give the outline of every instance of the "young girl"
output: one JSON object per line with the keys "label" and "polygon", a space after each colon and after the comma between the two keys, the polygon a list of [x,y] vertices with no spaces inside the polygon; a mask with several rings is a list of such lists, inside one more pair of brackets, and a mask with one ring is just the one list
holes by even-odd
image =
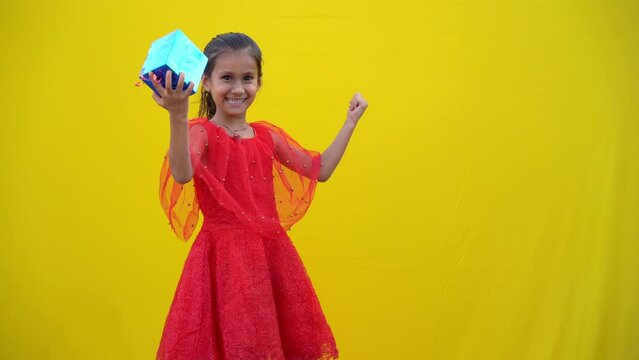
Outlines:
{"label": "young girl", "polygon": [[330,146],[322,154],[304,149],[283,130],[267,122],[247,122],[246,114],[262,84],[262,52],[250,37],[239,33],[227,33],[214,37],[203,52],[209,59],[202,78],[202,91],[199,118],[187,121],[188,100],[194,84],[183,90],[184,74],[180,74],[177,86],[174,90],[168,73],[165,88],[150,74],[159,95],[153,94],[153,99],[170,113],[170,146],[161,171],[160,198],[173,230],[183,240],[190,238],[202,210],[204,221],[187,257],[167,318],[157,354],[159,360],[184,359],[192,360],[207,359],[332,359],[338,357],[338,350],[307,273],[286,231],[304,215],[312,200],[317,181],[327,181],[339,162],[358,121],[367,107],[367,102],[357,93],[351,100],[346,121]]}

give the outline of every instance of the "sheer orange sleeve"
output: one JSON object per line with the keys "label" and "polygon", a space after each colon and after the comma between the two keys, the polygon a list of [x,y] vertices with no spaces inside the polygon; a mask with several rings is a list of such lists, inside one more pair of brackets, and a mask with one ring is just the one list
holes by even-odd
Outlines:
{"label": "sheer orange sleeve", "polygon": [[273,183],[277,210],[281,225],[287,231],[305,215],[313,199],[319,175],[321,163],[320,153],[315,151],[305,149],[287,133],[282,129],[270,123],[262,121],[257,123],[269,129],[273,140],[274,150],[273,173],[274,181]]}
{"label": "sheer orange sleeve", "polygon": [[[159,197],[161,205],[169,221],[170,226],[179,239],[186,241],[190,238],[198,222],[200,209],[198,203],[193,180],[183,184],[177,183],[174,179],[171,172],[169,160],[168,150],[164,157],[160,175]],[[191,120],[189,123],[189,143],[192,166],[194,173],[198,170],[206,153],[205,148],[208,144],[208,136],[200,120]]]}

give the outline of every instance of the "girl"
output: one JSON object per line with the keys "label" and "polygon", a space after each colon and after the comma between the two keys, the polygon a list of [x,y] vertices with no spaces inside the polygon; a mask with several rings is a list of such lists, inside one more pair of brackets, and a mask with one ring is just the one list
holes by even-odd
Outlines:
{"label": "girl", "polygon": [[341,158],[358,121],[367,107],[367,102],[357,93],[351,100],[346,121],[330,146],[322,154],[304,149],[283,130],[267,122],[247,122],[246,114],[262,84],[262,52],[251,38],[239,33],[227,33],[214,37],[203,52],[209,59],[202,78],[201,104],[198,118],[188,121],[188,99],[194,84],[183,90],[184,74],[180,74],[177,87],[173,89],[170,72],[166,76],[166,88],[151,74],[152,81],[160,96],[153,94],[153,99],[170,113],[170,146],[161,171],[160,198],[173,230],[183,240],[190,238],[202,210],[204,221],[187,257],[167,318],[157,354],[159,360],[184,359],[332,359],[338,357],[338,350],[307,273],[286,231],[303,217],[313,198],[316,182],[328,180]]}

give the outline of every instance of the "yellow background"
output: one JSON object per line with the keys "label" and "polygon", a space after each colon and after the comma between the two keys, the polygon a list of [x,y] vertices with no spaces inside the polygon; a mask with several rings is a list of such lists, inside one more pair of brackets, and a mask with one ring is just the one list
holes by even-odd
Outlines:
{"label": "yellow background", "polygon": [[371,103],[334,178],[320,186],[309,214],[291,233],[312,279],[344,359],[639,359],[639,41],[639,3],[631,1],[348,1],[139,2],[135,1],[3,1],[0,14],[2,83],[0,249],[0,359],[152,359],[190,242],[182,243],[172,235],[157,198],[159,170],[168,142],[168,116],[152,101],[150,89],[133,87],[152,41],[179,27],[201,48],[217,33],[241,30],[254,38],[264,51],[264,86],[249,114],[249,120],[266,119],[283,127],[307,147],[323,151],[341,126],[352,93],[360,91]]}

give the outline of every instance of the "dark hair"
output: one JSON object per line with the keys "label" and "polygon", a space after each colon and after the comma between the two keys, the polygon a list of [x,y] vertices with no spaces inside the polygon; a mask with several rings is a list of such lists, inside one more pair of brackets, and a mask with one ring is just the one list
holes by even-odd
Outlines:
{"label": "dark hair", "polygon": [[[224,52],[228,50],[239,50],[248,49],[248,54],[255,59],[257,65],[258,75],[258,84],[261,85],[262,71],[262,53],[255,41],[248,36],[242,33],[226,33],[215,36],[207,45],[204,50],[204,54],[208,57],[208,61],[204,71],[204,75],[209,77],[215,65],[216,59]],[[211,95],[202,85],[199,113],[198,116],[203,117],[212,118],[216,111],[216,107]]]}

